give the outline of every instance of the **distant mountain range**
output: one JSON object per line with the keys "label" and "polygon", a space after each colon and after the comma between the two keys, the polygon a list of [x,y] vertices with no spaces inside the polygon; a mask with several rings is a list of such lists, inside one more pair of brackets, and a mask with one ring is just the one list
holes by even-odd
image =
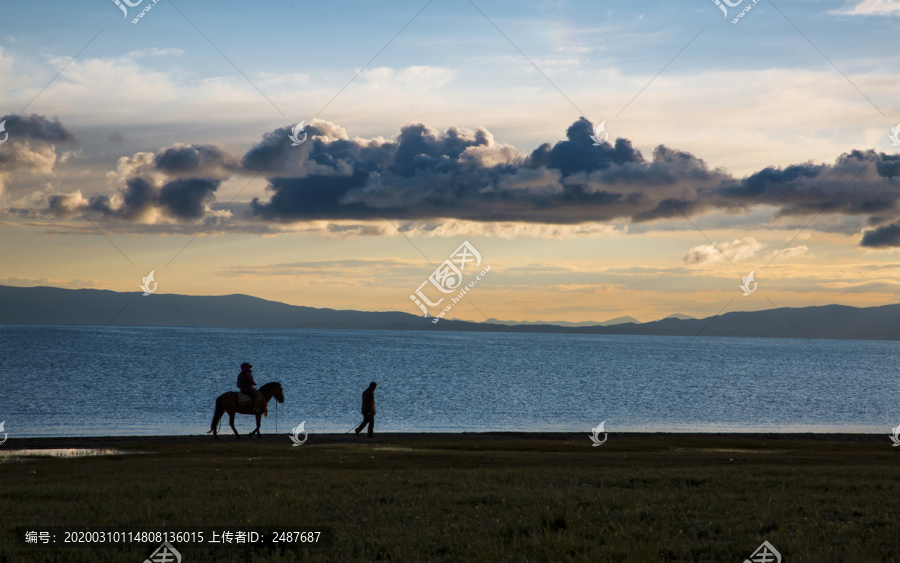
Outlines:
{"label": "distant mountain range", "polygon": [[[541,325],[551,325],[564,327],[610,326],[627,323],[642,324],[638,320],[630,316],[623,316],[601,322],[593,321],[574,322],[562,321],[503,321],[492,318],[486,322],[497,324],[512,325],[534,326]],[[691,319],[695,317],[681,314],[673,314],[664,318]]]}
{"label": "distant mountain range", "polygon": [[610,326],[618,324],[630,323],[639,324],[638,320],[629,316],[614,318],[603,322],[591,321],[577,322],[559,321],[503,321],[492,318],[487,321],[488,323],[519,326],[528,326],[551,325],[563,327],[576,327],[599,326]]}
{"label": "distant mountain range", "polygon": [[629,316],[595,323],[577,323],[503,322],[492,319],[482,323],[448,320],[432,323],[433,319],[402,312],[369,312],[295,306],[245,295],[197,296],[158,294],[143,296],[138,292],[124,293],[105,290],[0,286],[0,324],[238,327],[457,331],[487,331],[531,333],[614,334],[647,335],[753,337],[900,340],[900,304],[861,308],[838,305],[774,309],[752,312],[735,312],[699,319],[683,315],[675,315],[656,321],[641,323]]}

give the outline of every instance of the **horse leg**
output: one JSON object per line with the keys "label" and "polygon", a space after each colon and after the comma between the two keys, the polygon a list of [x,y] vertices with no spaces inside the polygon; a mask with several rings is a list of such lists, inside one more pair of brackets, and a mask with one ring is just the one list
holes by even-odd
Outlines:
{"label": "horse leg", "polygon": [[229,411],[230,425],[235,435],[238,439],[240,438],[239,434],[234,425],[235,416],[235,412],[233,411]]}
{"label": "horse leg", "polygon": [[254,432],[257,434],[258,438],[261,438],[260,428],[261,422],[261,414],[256,414],[256,428]]}

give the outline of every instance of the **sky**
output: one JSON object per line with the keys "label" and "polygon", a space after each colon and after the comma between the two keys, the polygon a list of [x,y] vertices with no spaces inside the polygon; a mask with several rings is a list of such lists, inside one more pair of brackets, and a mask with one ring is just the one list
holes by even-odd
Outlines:
{"label": "sky", "polygon": [[106,289],[136,293],[151,270],[157,294],[221,295],[239,293],[305,306],[436,315],[475,321],[601,321],[628,315],[645,322],[677,313],[703,317],[726,312],[832,304],[872,306],[899,302],[900,194],[900,0],[724,1],[526,1],[268,2],[147,0],[50,1],[0,4],[0,236],[0,285]]}

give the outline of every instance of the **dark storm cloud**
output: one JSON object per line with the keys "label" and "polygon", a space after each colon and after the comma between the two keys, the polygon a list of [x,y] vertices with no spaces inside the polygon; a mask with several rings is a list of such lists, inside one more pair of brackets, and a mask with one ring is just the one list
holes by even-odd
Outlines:
{"label": "dark storm cloud", "polygon": [[0,117],[0,122],[5,121],[5,129],[9,134],[10,140],[23,140],[27,139],[50,144],[60,144],[77,140],[76,135],[61,124],[58,118],[50,120],[41,115],[33,114],[29,116],[20,116],[11,114]]}
{"label": "dark storm cloud", "polygon": [[858,150],[841,155],[833,165],[815,164],[810,163],[790,166],[782,169],[771,167],[719,188],[711,194],[717,202],[722,197],[724,201],[737,202],[746,207],[764,204],[777,206],[777,216],[790,216],[811,215],[819,213],[852,215],[873,217],[882,214],[897,216],[900,187],[891,179],[900,173],[900,163],[897,155]]}
{"label": "dark storm cloud", "polygon": [[165,209],[168,213],[177,218],[190,220],[203,218],[205,210],[205,204],[212,200],[220,181],[201,178],[175,180],[165,185],[160,190],[158,199],[161,207]]}
{"label": "dark storm cloud", "polygon": [[154,164],[158,171],[171,175],[191,174],[192,175],[215,174],[221,171],[238,171],[240,167],[239,160],[226,149],[215,145],[179,145],[161,150],[155,155]]}
{"label": "dark storm cloud", "polygon": [[133,178],[128,180],[126,189],[122,192],[122,196],[124,203],[120,209],[122,215],[129,218],[138,217],[155,204],[157,197],[155,186],[143,178]]}
{"label": "dark storm cloud", "polygon": [[590,138],[593,133],[593,126],[588,120],[581,118],[570,126],[566,133],[567,140],[552,145],[545,143],[531,153],[529,166],[534,168],[545,167],[565,171],[570,174],[585,171],[606,170],[614,166],[643,161],[641,154],[632,147],[630,141],[618,138],[614,146],[606,142],[595,148]]}
{"label": "dark storm cloud", "polygon": [[[115,196],[95,196],[87,200],[50,198],[48,212],[62,217],[76,209],[125,220],[137,220],[156,207],[170,217],[185,222],[207,219],[211,210],[260,225],[304,221],[376,220],[435,221],[450,219],[483,222],[521,222],[564,225],[617,221],[641,223],[721,212],[728,216],[772,209],[776,218],[814,216],[820,213],[853,218],[867,227],[860,244],[872,247],[900,246],[900,238],[893,232],[900,223],[900,156],[870,151],[852,151],[839,156],[832,164],[806,163],[764,169],[739,179],[709,165],[690,153],[659,145],[648,159],[625,138],[593,146],[593,125],[583,117],[569,126],[563,140],[542,144],[527,155],[511,146],[498,144],[487,130],[451,128],[442,133],[418,122],[405,125],[393,139],[349,138],[340,127],[321,120],[305,127],[306,141],[298,147],[291,144],[289,126],[268,132],[241,157],[217,145],[177,145],[128,160],[118,171],[125,184]],[[268,178],[267,198],[255,198],[248,204],[214,202],[220,181],[239,176],[254,177],[261,173]]]}
{"label": "dark storm cloud", "polygon": [[222,180],[232,174],[241,172],[240,159],[224,148],[216,145],[179,145],[161,149],[155,154],[138,153],[135,157],[120,159],[118,174],[124,178],[124,187],[120,188],[114,196],[95,195],[86,200],[78,194],[53,195],[49,197],[46,212],[55,217],[66,217],[83,213],[90,213],[101,217],[130,221],[144,221],[152,212],[157,210],[167,217],[187,222],[205,218],[209,204],[215,200],[214,195]]}
{"label": "dark storm cloud", "polygon": [[[80,208],[80,212],[92,211],[104,215],[133,220],[139,220],[158,204],[158,190],[151,182],[144,178],[136,177],[127,180],[125,188],[119,191],[118,195],[121,202],[115,209],[109,196],[99,195],[91,197],[88,203]],[[49,210],[57,215],[72,209],[72,197],[67,195],[50,197]]]}
{"label": "dark storm cloud", "polygon": [[[54,150],[56,145],[74,142],[78,139],[75,134],[63,126],[57,118],[51,120],[39,115],[21,116],[11,114],[0,117],[0,122],[4,122],[4,133],[0,133],[0,140],[5,141],[0,147],[0,173],[12,172],[18,169],[36,166],[34,162],[44,160],[38,153]],[[0,179],[0,192],[3,187],[2,177]]]}
{"label": "dark storm cloud", "polygon": [[900,247],[900,224],[895,223],[889,225],[875,228],[875,229],[864,231],[860,246],[872,248],[879,248]]}
{"label": "dark storm cloud", "polygon": [[882,154],[880,159],[877,162],[877,171],[879,175],[888,178],[892,178],[896,176],[900,176],[900,155],[886,155]]}
{"label": "dark storm cloud", "polygon": [[[254,199],[253,208],[263,219],[278,221],[394,218],[411,220],[450,218],[477,221],[521,221],[539,223],[571,224],[627,218],[638,222],[702,210],[708,205],[699,200],[697,189],[715,186],[730,178],[720,171],[710,171],[704,162],[686,153],[659,146],[650,162],[624,138],[594,147],[590,137],[594,130],[588,120],[580,119],[568,128],[565,141],[541,145],[529,155],[521,155],[511,147],[498,146],[486,129],[468,133],[454,127],[442,134],[422,124],[405,125],[395,141],[371,142],[313,136],[299,157],[308,174],[270,179],[271,198],[267,203]],[[285,135],[267,136],[243,161],[258,163],[282,149]],[[661,198],[659,187],[671,188],[676,198]]]}
{"label": "dark storm cloud", "polygon": [[76,213],[95,212],[105,216],[129,220],[140,220],[153,210],[158,209],[168,216],[176,219],[188,221],[203,218],[206,213],[206,205],[211,202],[219,185],[219,180],[200,178],[190,178],[174,180],[165,184],[160,188],[144,178],[130,178],[126,183],[126,187],[118,193],[121,203],[114,208],[110,197],[103,195],[94,196],[85,204],[77,205],[72,196],[68,195],[51,196],[49,200],[48,211],[55,216],[69,216]]}
{"label": "dark storm cloud", "polygon": [[[871,151],[852,151],[839,156],[833,164],[809,163],[767,168],[739,180],[720,169],[711,170],[704,161],[686,152],[659,145],[648,161],[626,138],[594,147],[591,138],[593,125],[582,117],[568,128],[565,141],[543,144],[529,154],[515,156],[513,149],[495,144],[486,130],[464,134],[456,128],[441,134],[421,124],[405,125],[395,140],[380,142],[312,136],[296,158],[300,173],[270,178],[270,200],[252,202],[253,211],[264,220],[287,222],[316,219],[368,219],[437,220],[446,218],[488,222],[517,221],[538,223],[567,224],[621,220],[637,223],[722,211],[732,214],[746,213],[761,205],[773,207],[776,217],[811,216],[819,213],[860,217],[874,227],[860,243],[866,246],[900,246],[895,239],[881,235],[891,232],[886,224],[900,219],[900,186],[895,178],[900,175],[900,156]],[[257,162],[284,148],[287,131],[268,136],[249,153]]]}
{"label": "dark storm cloud", "polygon": [[361,219],[373,218],[373,210],[361,204],[342,205],[341,201],[348,191],[357,186],[359,178],[348,178],[333,176],[315,176],[304,178],[276,178],[269,180],[274,193],[267,205],[260,204],[258,198],[254,198],[252,204],[255,211],[266,219],[298,218],[311,219],[333,216]]}
{"label": "dark storm cloud", "polygon": [[249,150],[244,156],[242,162],[243,167],[248,170],[257,171],[270,170],[275,171],[279,168],[273,168],[272,165],[276,157],[280,156],[291,143],[288,137],[291,133],[291,128],[280,128],[265,134],[262,141]]}

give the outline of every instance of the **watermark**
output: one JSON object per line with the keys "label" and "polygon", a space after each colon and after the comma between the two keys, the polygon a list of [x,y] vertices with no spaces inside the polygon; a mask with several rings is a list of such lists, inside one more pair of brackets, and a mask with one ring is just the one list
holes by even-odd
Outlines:
{"label": "watermark", "polygon": [[[745,0],[712,0],[715,5],[722,11],[724,17],[728,18],[728,7],[735,8],[740,6]],[[736,24],[761,0],[749,0],[749,3],[744,7],[738,13],[731,21],[732,24]]]}
{"label": "watermark", "polygon": [[[292,442],[293,442],[292,446],[301,446],[306,442],[308,438],[308,433],[304,430],[305,420],[296,427],[292,429],[292,435],[289,436]],[[301,434],[305,435],[302,441],[300,441],[299,436]]]}
{"label": "watermark", "polygon": [[[158,283],[154,281],[154,277],[155,270],[152,270],[148,276],[142,278],[143,282],[139,287],[144,291],[143,296],[147,296],[155,292],[158,286]],[[152,290],[150,287],[151,282],[153,285]]]}
{"label": "watermark", "polygon": [[5,420],[1,422],[0,423],[0,433],[3,433],[3,437],[1,442],[0,440],[0,446],[1,446],[7,441],[8,435],[5,431]]}
{"label": "watermark", "polygon": [[166,541],[155,550],[143,563],[181,563],[181,555],[170,542]]}
{"label": "watermark", "polygon": [[[605,128],[606,120],[597,125],[594,130],[594,134],[590,136],[590,137],[593,142],[593,146],[600,146],[608,140],[608,133]],[[601,140],[601,133],[603,134],[603,138]]]}
{"label": "watermark", "polygon": [[764,541],[750,557],[742,563],[781,563],[782,559],[781,555],[768,541]]}
{"label": "watermark", "polygon": [[[305,119],[292,128],[292,133],[288,137],[292,142],[292,146],[298,146],[304,142],[307,138],[307,134],[304,129],[304,125]],[[302,130],[302,138],[299,138],[298,135]]]}
{"label": "watermark", "polygon": [[[892,142],[892,146],[900,146],[900,123],[898,123],[896,127],[892,129],[891,135],[889,135],[889,138]],[[0,123],[0,131],[3,131],[2,127],[3,123]],[[0,144],[2,144],[2,141],[0,141]]]}
{"label": "watermark", "polygon": [[[129,17],[127,6],[133,8],[139,7],[145,0],[112,0],[115,5],[121,10],[125,19]],[[149,12],[160,0],[149,0],[150,3],[143,8],[131,21],[132,24],[136,24],[143,18],[145,14]]]}
{"label": "watermark", "polygon": [[[465,268],[473,262],[476,268],[482,263],[481,254],[468,241],[464,241],[449,258],[442,263],[417,289],[415,293],[410,295],[410,299],[420,308],[424,317],[428,318],[428,307],[440,307],[448,294],[457,293],[456,297],[449,297],[449,303],[433,318],[432,323],[436,323],[442,318],[490,271],[491,267],[487,266],[468,283],[464,286],[462,285]],[[423,288],[428,283],[446,296],[433,301],[425,295]]]}
{"label": "watermark", "polygon": [[[605,432],[605,420],[596,427],[591,429],[592,435],[589,436],[592,442],[593,442],[592,447],[600,446],[606,442],[608,438],[608,433]],[[604,433],[604,438],[601,442],[598,437],[600,433]]]}
{"label": "watermark", "polygon": [[0,140],[0,145],[1,145],[7,141],[9,134],[5,129],[5,125],[6,121],[5,119],[4,121],[0,122],[0,133],[1,133],[5,134],[2,140]]}
{"label": "watermark", "polygon": [[325,548],[333,546],[333,529],[328,526],[247,526],[224,525],[202,526],[133,526],[45,526],[41,527],[21,526],[14,528],[16,547],[33,551],[38,549],[57,548],[89,550],[101,545],[105,548],[139,548],[143,550],[154,544],[159,546],[144,562],[159,563],[177,563],[181,559],[175,544],[183,549],[202,548],[219,550],[225,548],[270,547],[274,544],[282,544],[296,548]]}
{"label": "watermark", "polygon": [[[757,282],[754,281],[754,275],[755,271],[753,269],[747,277],[743,278],[743,283],[739,287],[744,291],[743,296],[748,296],[755,292],[758,286]],[[750,288],[750,284],[752,284],[752,289]]]}
{"label": "watermark", "polygon": [[[900,446],[900,424],[898,426],[892,429],[893,434],[889,436],[893,443],[892,445],[895,447]],[[0,431],[2,431],[2,424],[0,424]]]}

